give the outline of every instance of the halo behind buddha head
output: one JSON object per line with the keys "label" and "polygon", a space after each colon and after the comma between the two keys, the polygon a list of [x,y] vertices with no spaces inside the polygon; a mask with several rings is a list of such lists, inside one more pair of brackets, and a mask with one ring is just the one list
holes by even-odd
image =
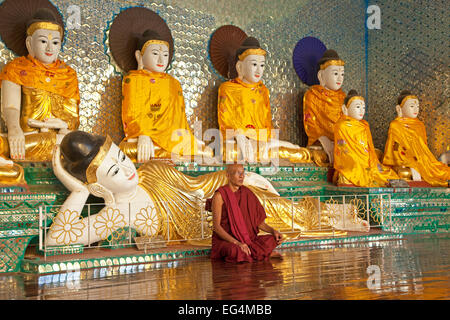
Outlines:
{"label": "halo behind buddha head", "polygon": [[122,70],[126,72],[137,69],[137,62],[135,56],[135,50],[142,50],[142,46],[149,40],[158,40],[167,43],[169,48],[169,64],[172,59],[174,50],[173,45],[173,40],[171,32],[169,28],[165,22],[158,14],[151,10],[143,7],[133,7],[125,10],[118,14],[114,19],[109,31],[109,44],[112,55],[115,61]]}
{"label": "halo behind buddha head", "polygon": [[103,154],[106,148],[109,150],[109,147],[104,145],[109,144],[109,137],[105,137],[81,131],[73,131],[64,136],[61,142],[61,153],[64,158],[64,166],[67,172],[79,180],[85,183],[90,183],[95,182],[96,178],[91,175],[95,173],[88,169],[93,168],[93,163],[103,148]]}
{"label": "halo behind buddha head", "polygon": [[293,65],[296,72],[299,77],[303,83],[309,86],[316,85],[320,84],[317,74],[319,69],[318,62],[323,56],[324,53],[327,49],[323,42],[319,39],[314,37],[305,37],[299,40],[294,48],[293,53]]}
{"label": "halo behind buddha head", "polygon": [[237,51],[248,37],[244,31],[238,27],[231,25],[220,26],[212,35],[209,44],[209,55],[214,68],[216,69],[219,74],[228,79],[231,79],[237,77],[237,72],[235,68]]}
{"label": "halo behind buddha head", "polygon": [[[64,36],[64,25],[62,17],[57,8],[48,0],[5,0],[0,6],[0,35],[6,46],[18,56],[26,56],[28,53],[25,42],[27,35],[27,31],[31,25],[41,22],[59,26],[61,34],[61,40]],[[39,27],[39,25],[35,25],[35,27]]]}

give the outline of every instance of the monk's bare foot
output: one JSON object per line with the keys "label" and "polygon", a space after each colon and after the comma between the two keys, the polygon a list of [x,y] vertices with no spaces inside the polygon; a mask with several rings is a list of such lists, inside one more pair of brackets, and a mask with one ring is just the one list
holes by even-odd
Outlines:
{"label": "monk's bare foot", "polygon": [[283,257],[279,252],[275,251],[274,251],[270,254],[269,258],[278,259],[283,259]]}

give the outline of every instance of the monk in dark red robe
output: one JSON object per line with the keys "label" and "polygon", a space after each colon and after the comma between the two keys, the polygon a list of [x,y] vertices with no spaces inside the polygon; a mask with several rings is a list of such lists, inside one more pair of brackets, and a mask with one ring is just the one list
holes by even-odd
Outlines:
{"label": "monk in dark red robe", "polygon": [[[266,217],[264,209],[257,198],[252,191],[243,185],[245,174],[243,166],[238,164],[234,164],[227,167],[228,184],[219,188],[215,193],[212,199],[213,225],[214,230],[212,240],[211,259],[223,259],[229,262],[242,262],[246,261],[250,262],[268,259],[271,257],[280,257],[279,254],[273,251],[276,246],[281,243],[282,235],[264,222]],[[267,232],[270,235],[257,235],[260,230]]]}

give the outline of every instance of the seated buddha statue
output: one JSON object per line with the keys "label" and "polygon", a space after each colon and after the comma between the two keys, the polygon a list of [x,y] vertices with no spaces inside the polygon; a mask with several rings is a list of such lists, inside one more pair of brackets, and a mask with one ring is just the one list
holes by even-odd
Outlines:
{"label": "seated buddha statue", "polygon": [[390,167],[384,166],[380,163],[374,147],[369,125],[367,121],[363,120],[365,112],[365,105],[364,98],[358,95],[355,90],[350,90],[344,101],[342,108],[342,115],[335,125],[334,134],[334,167],[336,171],[338,185],[353,185],[361,187],[385,187],[389,185],[389,180],[399,180],[398,176]]}
{"label": "seated buddha statue", "polygon": [[[129,30],[122,30],[116,27],[127,20],[130,25],[132,20],[139,19],[141,27],[148,24],[150,28],[139,32],[133,52],[127,48],[126,54],[134,56],[126,58],[137,60],[131,70],[123,61],[123,51],[112,44],[111,50],[123,70],[128,72],[122,81],[122,122],[125,136],[119,147],[133,160],[141,163],[147,161],[151,158],[179,158],[178,156],[191,159],[196,155],[212,157],[214,153],[210,148],[206,148],[204,143],[194,136],[187,120],[183,92],[180,82],[165,71],[170,63],[173,50],[173,41],[170,30],[164,21],[155,13],[149,9],[136,7],[125,10],[117,16],[111,27],[110,36],[112,40],[121,34],[122,39],[130,38],[123,42],[124,47],[137,37]],[[134,17],[133,12],[141,12],[140,18]],[[167,32],[157,31],[162,29]],[[148,15],[148,19],[143,19]]]}
{"label": "seated buddha statue", "polygon": [[319,142],[328,156],[329,162],[333,164],[334,140],[334,126],[340,118],[342,114],[342,107],[345,95],[341,88],[344,80],[344,61],[340,59],[336,51],[330,49],[325,51],[322,57],[318,62],[319,71],[316,73],[320,84],[311,86],[306,92],[303,98],[303,118],[305,131],[308,137],[308,146],[316,145]]}
{"label": "seated buddha statue", "polygon": [[[129,226],[134,228],[143,237],[161,236],[165,239],[193,239],[211,235],[213,231],[201,222],[206,220],[202,215],[205,200],[210,198],[219,187],[227,183],[226,171],[219,171],[194,177],[186,175],[163,162],[150,160],[136,170],[134,164],[109,137],[103,137],[80,131],[72,131],[65,136],[60,144],[55,147],[52,164],[55,175],[71,193],[64,202],[47,232],[46,245],[90,244],[108,238],[115,230]],[[268,218],[283,222],[286,229],[305,230],[310,224],[311,217],[317,220],[317,214],[312,214],[300,203],[295,205],[291,200],[280,197],[269,181],[258,174],[249,172],[245,174],[244,185],[250,188],[265,206]],[[103,198],[106,205],[98,213],[82,218],[80,214],[90,194]],[[330,220],[323,216],[322,227],[330,227]]]}
{"label": "seated buddha statue", "polygon": [[[7,128],[7,136],[2,136],[0,155],[4,157],[9,157],[13,160],[51,161],[51,152],[55,143],[59,142],[67,132],[78,128],[79,122],[79,105],[80,99],[76,72],[62,61],[58,59],[63,37],[63,25],[61,17],[57,18],[57,9],[40,8],[31,17],[21,16],[20,19],[27,19],[26,30],[16,29],[15,32],[26,32],[26,37],[24,43],[26,50],[16,43],[4,42],[14,51],[27,51],[28,55],[19,57],[8,63],[0,73],[1,87],[1,112]],[[3,39],[8,39],[8,34],[4,29],[1,33]]]}
{"label": "seated buddha statue", "polygon": [[414,95],[409,91],[405,90],[398,97],[396,106],[397,116],[390,124],[384,153],[383,164],[392,166],[396,169],[400,169],[403,167],[409,168],[412,173],[412,180],[423,180],[433,186],[440,187],[447,187],[450,179],[450,168],[446,165],[438,161],[429,149],[427,145],[427,136],[424,123],[417,118],[419,111],[419,102],[418,97]]}
{"label": "seated buddha statue", "polygon": [[228,161],[243,160],[251,163],[265,161],[275,158],[285,159],[291,162],[311,162],[311,157],[307,149],[286,141],[279,140],[272,124],[272,114],[270,104],[269,91],[262,81],[266,60],[266,51],[260,47],[259,41],[253,37],[246,37],[230,59],[236,63],[230,66],[235,69],[238,76],[221,84],[218,91],[218,122],[222,137],[227,141],[236,140],[238,152],[226,145],[224,157]]}

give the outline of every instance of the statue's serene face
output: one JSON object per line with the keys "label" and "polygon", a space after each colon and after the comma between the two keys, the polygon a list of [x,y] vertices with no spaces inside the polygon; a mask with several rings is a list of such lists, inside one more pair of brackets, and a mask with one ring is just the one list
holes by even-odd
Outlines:
{"label": "statue's serene face", "polygon": [[61,49],[61,35],[59,31],[55,31],[43,29],[37,29],[32,35],[27,37],[26,42],[27,48],[31,56],[45,64],[50,64],[56,61],[58,57],[59,53]]}
{"label": "statue's serene face", "polygon": [[165,71],[168,65],[169,61],[169,49],[166,45],[162,44],[150,44],[145,50],[142,59],[143,64],[144,68],[152,72],[158,72],[160,73]]}
{"label": "statue's serene face", "polygon": [[344,78],[344,66],[340,66],[332,65],[324,69],[319,71],[319,80],[321,85],[326,88],[330,90],[335,90],[333,91],[339,90],[342,86]]}
{"label": "statue's serene face", "polygon": [[403,117],[412,118],[417,118],[419,111],[419,101],[416,99],[407,99],[402,108],[401,109],[402,115]]}
{"label": "statue's serene face", "polygon": [[265,66],[265,56],[261,55],[248,55],[243,61],[239,61],[240,67],[237,66],[238,76],[243,82],[252,84],[261,81],[263,74]]}
{"label": "statue's serene face", "polygon": [[110,149],[104,159],[98,168],[96,174],[97,178],[97,182],[114,194],[126,193],[134,191],[138,183],[138,173],[132,161],[120,150],[118,146],[112,143]]}
{"label": "statue's serene face", "polygon": [[362,120],[364,116],[365,112],[365,105],[364,101],[363,101],[359,99],[352,101],[351,104],[350,104],[347,109],[348,114],[347,115],[357,120]]}

